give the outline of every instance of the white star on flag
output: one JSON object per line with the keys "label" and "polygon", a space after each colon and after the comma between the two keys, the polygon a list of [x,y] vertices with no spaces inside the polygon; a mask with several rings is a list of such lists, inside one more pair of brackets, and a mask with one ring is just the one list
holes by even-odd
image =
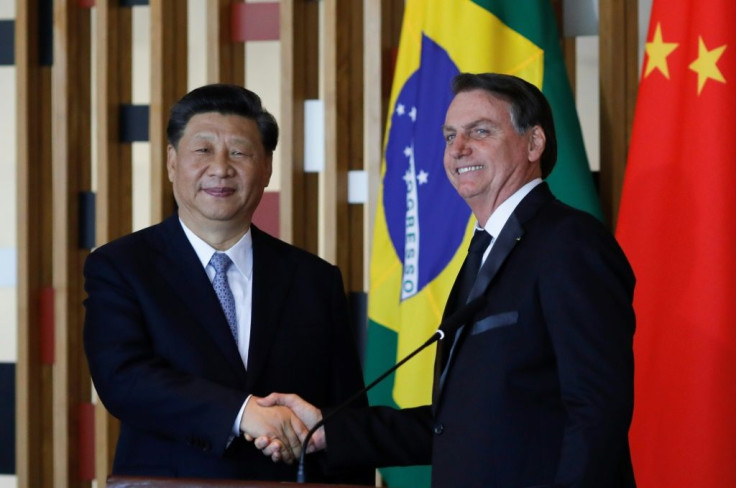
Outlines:
{"label": "white star on flag", "polygon": [[417,180],[419,185],[427,184],[428,180],[428,174],[425,170],[421,170],[417,176]]}
{"label": "white star on flag", "polygon": [[403,104],[398,104],[396,110],[397,114],[399,115],[403,115],[405,112],[405,108]]}

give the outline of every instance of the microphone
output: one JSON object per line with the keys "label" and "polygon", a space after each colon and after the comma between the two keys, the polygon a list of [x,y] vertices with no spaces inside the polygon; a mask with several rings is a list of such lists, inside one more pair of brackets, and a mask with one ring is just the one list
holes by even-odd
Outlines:
{"label": "microphone", "polygon": [[437,330],[421,345],[373,381],[338,406],[314,425],[308,432],[303,442],[299,460],[297,475],[297,483],[306,483],[305,468],[305,456],[308,444],[315,432],[324,425],[325,421],[344,409],[379,383],[414,356],[435,342],[444,340],[446,336],[454,336],[457,330],[466,323],[479,311],[485,300],[481,295],[467,303],[440,324]]}

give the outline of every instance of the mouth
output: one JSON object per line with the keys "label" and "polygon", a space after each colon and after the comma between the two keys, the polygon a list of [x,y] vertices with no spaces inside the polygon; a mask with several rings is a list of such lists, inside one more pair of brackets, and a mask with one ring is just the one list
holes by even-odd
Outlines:
{"label": "mouth", "polygon": [[476,171],[482,170],[484,167],[483,165],[474,165],[472,166],[468,166],[460,167],[455,170],[456,174],[460,175],[471,172]]}
{"label": "mouth", "polygon": [[236,191],[232,188],[224,187],[213,187],[211,188],[204,188],[203,191],[207,194],[211,196],[218,197],[225,197],[231,195]]}

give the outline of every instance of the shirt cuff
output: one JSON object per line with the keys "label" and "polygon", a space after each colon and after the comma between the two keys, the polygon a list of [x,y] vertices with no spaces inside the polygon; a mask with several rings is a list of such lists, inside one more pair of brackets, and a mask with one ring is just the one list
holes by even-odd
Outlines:
{"label": "shirt cuff", "polygon": [[246,399],[240,409],[236,417],[235,422],[233,426],[233,433],[234,437],[240,437],[243,433],[240,428],[241,423],[244,412],[247,405],[252,396],[251,393]]}

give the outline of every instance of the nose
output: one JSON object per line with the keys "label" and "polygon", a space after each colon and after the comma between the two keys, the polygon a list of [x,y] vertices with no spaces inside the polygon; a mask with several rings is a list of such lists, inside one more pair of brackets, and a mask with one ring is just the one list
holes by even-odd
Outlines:
{"label": "nose", "polygon": [[211,176],[224,177],[232,175],[234,171],[230,163],[228,151],[216,151],[207,170]]}
{"label": "nose", "polygon": [[449,147],[449,153],[452,158],[457,159],[468,156],[471,152],[471,148],[469,144],[467,139],[464,134],[458,133],[453,140]]}

